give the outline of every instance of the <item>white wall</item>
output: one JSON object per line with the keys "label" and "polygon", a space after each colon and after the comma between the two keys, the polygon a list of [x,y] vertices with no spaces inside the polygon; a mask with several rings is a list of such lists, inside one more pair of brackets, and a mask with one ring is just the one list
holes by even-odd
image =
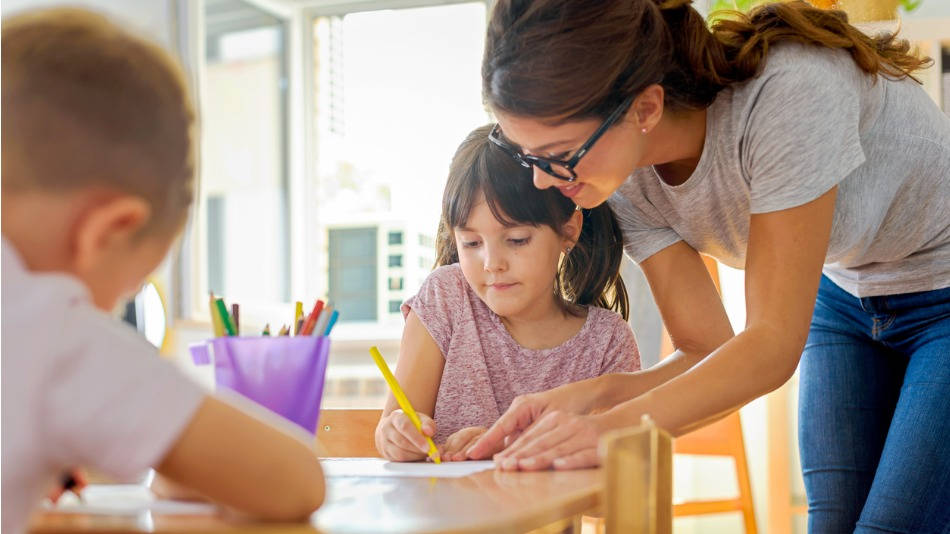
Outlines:
{"label": "white wall", "polygon": [[59,0],[4,0],[1,8],[3,17],[22,10],[67,5],[87,7],[113,17],[124,26],[131,25],[136,34],[141,32],[168,48],[174,50],[177,37],[175,10],[177,1],[173,0],[73,0],[66,2]]}

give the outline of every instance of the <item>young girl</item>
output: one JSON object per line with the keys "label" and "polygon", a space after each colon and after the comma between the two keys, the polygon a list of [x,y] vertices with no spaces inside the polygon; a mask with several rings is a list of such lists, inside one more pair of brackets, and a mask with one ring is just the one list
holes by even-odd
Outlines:
{"label": "young girl", "polygon": [[[635,339],[627,323],[627,295],[618,271],[623,254],[619,227],[607,205],[579,212],[571,201],[555,191],[534,189],[530,172],[489,141],[490,126],[475,129],[460,146],[453,159],[443,199],[443,210],[438,239],[437,269],[427,278],[419,292],[402,306],[406,321],[396,375],[423,421],[424,432],[436,440],[443,460],[465,460],[465,450],[503,413],[517,396],[608,373],[638,370],[640,363]],[[376,445],[383,457],[400,462],[426,458],[427,443],[390,396],[376,432]]]}

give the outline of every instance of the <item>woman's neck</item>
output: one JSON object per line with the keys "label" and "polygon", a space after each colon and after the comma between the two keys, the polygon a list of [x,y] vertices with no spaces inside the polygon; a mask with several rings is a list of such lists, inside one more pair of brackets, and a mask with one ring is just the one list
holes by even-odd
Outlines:
{"label": "woman's neck", "polygon": [[676,186],[686,182],[696,168],[704,149],[706,133],[706,110],[665,114],[651,134],[655,148],[648,156],[648,164],[653,165],[663,181],[670,185]]}
{"label": "woman's neck", "polygon": [[[557,347],[576,335],[583,326],[586,320],[586,313],[576,316],[568,312],[565,306],[558,302],[555,298],[550,301],[550,305],[540,309],[533,307],[528,314],[520,314],[516,316],[499,316],[503,325],[515,341],[524,348],[538,350]],[[567,306],[573,305],[565,302]]]}

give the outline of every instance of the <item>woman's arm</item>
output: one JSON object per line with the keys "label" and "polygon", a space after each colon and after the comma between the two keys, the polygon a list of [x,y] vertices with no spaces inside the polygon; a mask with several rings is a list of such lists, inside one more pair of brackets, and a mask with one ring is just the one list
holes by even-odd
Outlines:
{"label": "woman's arm", "polygon": [[[656,262],[647,274],[678,352],[665,368],[653,375],[660,384],[637,398],[631,399],[600,415],[578,416],[554,411],[526,424],[523,414],[507,414],[495,425],[516,421],[526,429],[513,445],[498,455],[503,467],[528,469],[558,468],[570,468],[597,464],[596,442],[605,430],[636,424],[642,414],[650,414],[659,426],[679,435],[709,423],[783,384],[795,370],[806,339],[833,218],[836,188],[817,199],[796,208],[751,216],[746,265],[747,326],[742,333],[728,340],[703,359],[701,355],[711,343],[703,339],[704,332],[722,342],[725,331],[721,322],[724,317],[721,306],[709,306],[707,295],[690,263]],[[623,398],[624,381],[617,380],[603,390],[601,398]],[[694,311],[698,308],[709,312],[718,308],[718,314],[709,316]],[[686,281],[674,274],[683,267]],[[682,300],[667,298],[678,293]]]}
{"label": "woman's arm", "polygon": [[[745,329],[685,373],[637,398],[617,407],[611,416],[618,422],[635,423],[643,413],[649,413],[658,425],[676,435],[681,435],[718,419],[754,399],[779,387],[789,379],[796,368],[806,341],[829,239],[837,188],[804,205],[776,212],[752,215],[751,219],[745,271],[747,319]],[[675,337],[675,323],[671,323],[671,336]]]}
{"label": "woman's arm", "polygon": [[[434,435],[436,427],[432,418],[444,367],[444,358],[437,344],[416,314],[411,310],[407,316],[400,347],[395,376],[423,423],[423,430],[430,436]],[[393,396],[389,393],[382,416],[376,430],[375,437],[377,449],[387,459],[399,461],[409,461],[427,458],[428,445],[425,439],[401,410]]]}
{"label": "woman's arm", "polygon": [[517,397],[507,411],[469,450],[469,456],[474,459],[485,458],[502,444],[506,438],[511,439],[548,414],[554,412],[577,414],[605,412],[624,402],[639,396],[683,373],[733,336],[733,332],[715,286],[699,254],[684,242],[678,242],[660,251],[641,264],[676,350],[664,360],[648,369],[630,373],[613,373],[565,385],[546,391]]}
{"label": "woman's arm", "polygon": [[634,373],[605,375],[597,379],[598,407],[608,409],[642,394],[682,374],[735,335],[716,288],[700,255],[684,242],[680,241],[655,254],[641,264],[664,323],[670,335],[675,351],[649,369]]}

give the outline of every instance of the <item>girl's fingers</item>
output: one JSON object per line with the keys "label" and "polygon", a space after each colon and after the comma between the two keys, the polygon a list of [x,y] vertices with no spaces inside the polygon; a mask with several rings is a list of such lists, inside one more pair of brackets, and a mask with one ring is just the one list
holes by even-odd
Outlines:
{"label": "girl's fingers", "polygon": [[[393,427],[406,439],[413,444],[415,449],[425,453],[428,453],[428,442],[425,436],[420,432],[406,415],[401,412],[393,418]],[[432,426],[435,426],[433,421]]]}
{"label": "girl's fingers", "polygon": [[401,460],[405,458],[406,454],[410,452],[416,455],[421,455],[417,448],[403,436],[397,432],[393,432],[392,434],[386,436],[387,449],[392,459],[397,459]]}
{"label": "girl's fingers", "polygon": [[394,461],[413,461],[424,457],[425,453],[419,452],[411,443],[404,439],[398,434],[394,434],[387,442],[386,446],[388,458]]}

